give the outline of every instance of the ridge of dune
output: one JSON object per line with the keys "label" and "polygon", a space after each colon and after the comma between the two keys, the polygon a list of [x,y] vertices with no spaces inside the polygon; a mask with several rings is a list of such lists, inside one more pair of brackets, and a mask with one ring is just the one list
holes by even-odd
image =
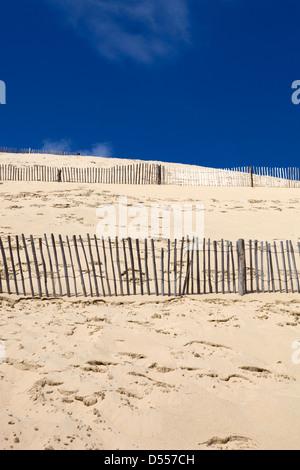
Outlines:
{"label": "ridge of dune", "polygon": [[77,155],[61,155],[30,153],[32,154],[10,153],[0,152],[0,164],[9,164],[19,166],[41,165],[57,167],[64,167],[68,166],[81,168],[90,166],[105,167],[111,167],[117,165],[128,165],[140,163],[152,163],[165,165],[173,168],[177,167],[182,168],[192,168],[194,169],[207,168],[202,166],[185,164],[186,163],[172,163],[160,161],[155,159],[151,160],[134,159],[126,158],[104,157]]}

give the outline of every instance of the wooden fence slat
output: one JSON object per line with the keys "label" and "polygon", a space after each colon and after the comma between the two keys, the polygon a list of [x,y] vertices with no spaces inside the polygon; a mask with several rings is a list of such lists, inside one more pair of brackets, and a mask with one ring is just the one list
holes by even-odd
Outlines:
{"label": "wooden fence slat", "polygon": [[243,296],[246,294],[247,290],[246,285],[247,287],[246,268],[246,263],[245,246],[245,242],[243,239],[239,239],[237,243],[238,265],[238,287],[239,295]]}
{"label": "wooden fence slat", "polygon": [[51,279],[52,283],[52,290],[53,296],[55,299],[56,295],[55,282],[53,266],[50,249],[48,242],[47,236],[45,233],[44,235],[46,246],[49,262]]}
{"label": "wooden fence slat", "polygon": [[122,275],[120,262],[119,247],[118,237],[116,237],[116,259],[118,270],[119,278],[120,288],[121,296],[124,296],[123,286],[122,279]]}
{"label": "wooden fence slat", "polygon": [[286,246],[287,254],[288,264],[290,279],[290,281],[292,293],[294,293],[293,277],[292,272],[291,261],[290,257],[289,244],[287,240],[286,242]]}
{"label": "wooden fence slat", "polygon": [[59,285],[60,297],[64,296],[63,295],[62,285],[60,276],[60,272],[59,267],[58,258],[54,234],[51,234],[52,247],[53,249],[54,257],[56,268],[57,277]]}
{"label": "wooden fence slat", "polygon": [[127,294],[129,297],[130,293],[130,289],[129,276],[128,264],[127,259],[126,244],[125,239],[122,239],[123,248],[124,260],[125,268],[126,282]]}
{"label": "wooden fence slat", "polygon": [[81,265],[79,253],[76,236],[74,234],[73,239],[73,243],[75,251],[78,267],[80,275],[81,283],[84,297],[87,297],[87,294],[85,285],[84,278]]}
{"label": "wooden fence slat", "polygon": [[11,291],[9,278],[9,274],[7,262],[6,256],[2,240],[2,239],[0,235],[0,247],[2,255],[2,257],[4,265],[5,275],[7,288],[8,294],[11,294]]}
{"label": "wooden fence slat", "polygon": [[93,294],[93,292],[92,283],[90,270],[88,260],[86,253],[85,246],[84,248],[84,243],[81,235],[79,235],[79,239],[81,244],[82,251],[84,256],[84,260],[85,260],[88,277],[89,282],[90,292],[91,297],[95,296]]}
{"label": "wooden fence slat", "polygon": [[194,236],[192,241],[191,258],[191,267],[190,271],[191,287],[191,293],[194,294],[194,267],[195,249],[195,238]]}
{"label": "wooden fence slat", "polygon": [[253,276],[253,253],[252,244],[252,240],[249,240],[249,251],[250,269],[250,292],[252,293],[254,291]]}
{"label": "wooden fence slat", "polygon": [[145,273],[146,279],[147,291],[148,295],[151,295],[150,285],[149,276],[148,259],[148,246],[147,239],[145,239],[144,243],[145,247],[144,247],[145,265]]}
{"label": "wooden fence slat", "polygon": [[188,279],[190,275],[191,263],[191,259],[188,264],[186,275],[185,281],[184,282],[183,289],[181,293],[182,296],[186,294],[187,292],[188,294],[187,287]]}
{"label": "wooden fence slat", "polygon": [[28,253],[26,241],[24,234],[22,234],[22,240],[25,254],[27,265],[28,273],[30,284],[31,292],[33,298],[35,296],[33,284],[31,271],[31,267]]}
{"label": "wooden fence slat", "polygon": [[213,243],[214,247],[214,251],[215,267],[215,293],[217,294],[219,293],[218,286],[218,256],[217,247],[217,243],[215,240]]}
{"label": "wooden fence slat", "polygon": [[137,294],[136,285],[135,268],[133,250],[132,245],[132,241],[130,237],[129,236],[128,241],[130,255],[131,265],[133,284],[133,290],[135,296]]}
{"label": "wooden fence slat", "polygon": [[170,298],[171,294],[171,279],[170,275],[171,265],[171,254],[170,239],[168,239],[168,247],[167,264],[167,273],[168,291],[168,295]]}
{"label": "wooden fence slat", "polygon": [[177,296],[177,239],[175,239],[174,242],[174,296]]}
{"label": "wooden fence slat", "polygon": [[164,293],[164,248],[162,248],[161,251],[161,294],[162,296],[166,295]]}
{"label": "wooden fence slat", "polygon": [[281,276],[279,264],[277,248],[276,242],[274,240],[274,248],[275,258],[276,262],[277,270],[279,285],[280,293],[282,293],[282,287]]}
{"label": "wooden fence slat", "polygon": [[287,294],[288,292],[288,281],[287,276],[286,263],[285,259],[284,246],[282,241],[281,240],[280,247],[281,245],[282,258],[283,264],[284,276],[285,290]]}
{"label": "wooden fence slat", "polygon": [[189,294],[189,289],[190,271],[190,240],[188,235],[187,237],[187,257],[186,274],[186,286],[187,294]]}
{"label": "wooden fence slat", "polygon": [[224,241],[225,240],[221,239],[221,266],[222,284],[222,294],[225,294],[225,266],[224,249]]}
{"label": "wooden fence slat", "polygon": [[102,266],[101,262],[100,253],[98,242],[96,234],[95,233],[94,238],[95,244],[97,256],[98,265],[99,269],[101,283],[103,296],[106,297],[104,282],[103,277]]}
{"label": "wooden fence slat", "polygon": [[208,279],[209,289],[209,293],[212,293],[212,289],[211,274],[211,241],[209,237],[208,242]]}
{"label": "wooden fence slat", "polygon": [[75,297],[76,297],[77,299],[78,295],[76,280],[75,270],[74,266],[72,253],[70,243],[69,238],[67,235],[66,238],[68,249],[69,254],[70,262],[71,265],[73,278],[74,288]]}
{"label": "wooden fence slat", "polygon": [[98,285],[96,272],[94,260],[92,250],[90,235],[88,234],[87,233],[87,237],[89,253],[92,268],[93,276],[94,280],[96,297],[100,297],[99,292]]}
{"label": "wooden fence slat", "polygon": [[181,295],[182,287],[182,281],[183,265],[183,261],[184,243],[185,241],[184,236],[181,241],[180,261],[180,265],[179,280],[179,295]]}
{"label": "wooden fence slat", "polygon": [[272,290],[274,294],[276,292],[274,276],[273,264],[272,257],[271,245],[269,243],[268,249],[269,253],[270,271],[271,278]]}
{"label": "wooden fence slat", "polygon": [[298,275],[296,262],[294,250],[293,245],[291,239],[289,242],[291,255],[293,263],[295,275],[297,286],[297,292],[300,293],[300,288],[299,279]]}
{"label": "wooden fence slat", "polygon": [[43,270],[44,281],[45,291],[46,297],[49,297],[48,285],[47,278],[47,272],[45,260],[43,252],[42,239],[43,238],[39,238],[39,249],[42,262]]}
{"label": "wooden fence slat", "polygon": [[271,290],[271,285],[270,272],[270,268],[269,251],[269,246],[267,241],[266,244],[266,249],[267,265],[267,276],[268,290],[269,294]]}
{"label": "wooden fence slat", "polygon": [[258,242],[256,239],[254,242],[254,253],[255,265],[255,269],[256,287],[256,292],[258,293],[260,292],[259,287],[259,276],[258,259]]}
{"label": "wooden fence slat", "polygon": [[144,295],[143,283],[143,279],[142,266],[141,261],[140,248],[139,241],[140,240],[136,239],[136,244],[137,254],[139,270],[140,284],[140,291],[141,295]]}
{"label": "wooden fence slat", "polygon": [[200,269],[200,263],[199,246],[199,239],[197,236],[196,241],[196,266],[197,272],[197,294],[200,294],[201,292],[201,287],[200,280],[201,282]]}
{"label": "wooden fence slat", "polygon": [[[17,234],[16,239],[16,244],[18,263],[21,277],[23,292],[24,296],[26,296],[25,282],[24,277],[22,265],[21,259],[20,252],[19,238]],[[2,293],[2,288],[1,291]]]}
{"label": "wooden fence slat", "polygon": [[19,295],[19,292],[17,279],[15,266],[13,253],[11,241],[11,237],[9,235],[8,237],[8,242],[10,255],[12,268],[13,272],[14,282],[15,286],[16,294]]}
{"label": "wooden fence slat", "polygon": [[152,238],[151,240],[152,251],[153,265],[154,278],[155,286],[155,290],[156,296],[159,296],[158,284],[157,273],[156,265],[155,250],[154,240]]}
{"label": "wooden fence slat", "polygon": [[206,240],[204,237],[203,242],[203,291],[205,295],[206,293]]}
{"label": "wooden fence slat", "polygon": [[233,249],[233,245],[231,241],[230,245],[231,255],[232,266],[233,282],[233,293],[236,294],[236,284],[235,267],[234,258]]}
{"label": "wooden fence slat", "polygon": [[111,296],[111,289],[109,280],[108,269],[107,260],[106,249],[105,244],[104,237],[102,237],[102,241],[103,255],[105,271],[105,273],[107,285],[109,296]]}
{"label": "wooden fence slat", "polygon": [[62,237],[59,233],[59,239],[61,250],[63,263],[64,267],[65,279],[67,291],[67,296],[70,297],[71,297],[70,287],[69,280],[68,270],[67,265],[64,248],[63,243]]}
{"label": "wooden fence slat", "polygon": [[261,280],[262,290],[263,294],[265,292],[264,279],[264,248],[263,243],[262,241],[260,246],[261,252]]}

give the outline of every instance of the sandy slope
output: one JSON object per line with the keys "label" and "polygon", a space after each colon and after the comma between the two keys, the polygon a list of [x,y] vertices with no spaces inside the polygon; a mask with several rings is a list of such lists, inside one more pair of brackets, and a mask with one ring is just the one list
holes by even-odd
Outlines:
{"label": "sandy slope", "polygon": [[140,204],[150,209],[160,204],[204,204],[205,216],[204,236],[219,240],[223,238],[233,241],[241,237],[267,241],[291,239],[299,242],[299,216],[300,194],[298,189],[257,188],[212,188],[161,186],[99,185],[87,184],[26,182],[22,183],[5,182],[0,185],[0,209],[1,221],[0,234],[31,234],[38,236],[51,232],[62,235],[95,233],[99,220],[96,215],[97,208],[102,205],[112,204],[118,205],[120,196],[127,196],[129,206]]}
{"label": "sandy slope", "polygon": [[0,366],[1,389],[0,434],[0,448],[35,449],[81,449],[240,449],[299,448],[300,424],[299,394],[300,366],[292,365],[292,342],[300,336],[300,304],[297,297],[276,296],[248,297],[242,300],[234,296],[160,300],[138,298],[129,302],[111,301],[80,302],[25,300],[0,299],[1,339],[7,342],[7,364]]}
{"label": "sandy slope", "polygon": [[[115,165],[126,165],[144,162],[144,160],[135,159],[135,160],[123,158],[107,158],[99,157],[81,156],[73,155],[75,156],[62,155],[34,154],[17,154],[1,153],[0,151],[0,164],[10,164],[18,166],[25,166],[42,165],[55,167],[59,167],[59,168],[68,166],[73,167],[83,168],[96,166],[99,167],[111,167]],[[167,163],[166,166],[177,167],[199,168],[199,166],[192,165]],[[154,156],[153,160],[147,163],[159,163],[166,164],[163,162],[159,162]]]}
{"label": "sandy slope", "polygon": [[[237,296],[193,296],[183,299],[144,297],[83,301],[20,299],[3,295],[0,299],[0,340],[6,345],[7,361],[0,366],[0,448],[35,449],[79,449],[83,448],[104,449],[248,449],[300,449],[300,366],[292,363],[292,343],[299,339],[300,299],[298,295],[249,295],[242,299]],[[129,204],[142,203],[149,207],[153,204],[180,202],[203,202],[205,206],[205,236],[214,239],[226,238],[233,241],[241,237],[270,241],[284,239],[299,240],[299,190],[284,189],[145,187],[25,183],[5,183],[0,185],[1,235],[26,233],[40,236],[45,232],[65,235],[94,233],[97,225],[96,210],[99,204],[114,204],[120,195],[127,195]],[[27,164],[31,156],[18,156]]]}

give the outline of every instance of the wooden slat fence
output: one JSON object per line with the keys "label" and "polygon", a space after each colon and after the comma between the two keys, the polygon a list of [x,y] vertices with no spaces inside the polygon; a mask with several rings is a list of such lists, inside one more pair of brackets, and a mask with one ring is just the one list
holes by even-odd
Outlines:
{"label": "wooden slat fence", "polygon": [[83,168],[65,167],[60,168],[35,165],[30,167],[19,167],[9,164],[4,164],[0,165],[0,181],[32,181],[51,182],[84,183],[119,184],[147,185],[152,184],[165,184],[165,167],[155,164],[140,163],[123,166],[115,166],[110,168],[98,167]]}
{"label": "wooden slat fence", "polygon": [[295,188],[300,187],[300,172],[299,168],[277,168],[255,167],[243,167],[228,169],[223,169],[201,168],[198,169],[178,167],[166,167],[165,184],[170,184],[188,186],[204,186],[227,187],[272,187]]}
{"label": "wooden slat fence", "polygon": [[99,167],[80,168],[70,167],[50,167],[37,165],[25,167],[19,167],[9,164],[0,164],[0,181],[31,181],[54,182],[83,183],[148,185],[156,184],[161,185],[202,186],[229,187],[267,187],[300,188],[300,172],[298,168],[275,168],[249,167],[229,169],[219,169],[201,168],[197,169],[180,167],[176,168],[154,163],[138,163],[129,165],[118,165],[109,168]]}
{"label": "wooden slat fence", "polygon": [[31,236],[27,237],[21,236],[0,237],[0,293],[34,297],[95,297],[139,295],[173,296],[210,294],[279,292],[284,293],[300,293],[300,242],[296,248],[290,240],[282,242],[263,242],[255,240],[233,242],[225,240],[217,241],[184,238],[180,240],[165,240],[99,239],[95,235],[79,236],[55,237],[51,234],[38,238]]}
{"label": "wooden slat fence", "polygon": [[0,147],[0,153],[5,153],[26,154],[39,154],[60,155],[69,155],[71,156],[80,155],[80,153],[72,153],[68,151],[60,150],[56,150],[44,149],[40,150],[29,148],[19,148],[21,149],[5,147]]}

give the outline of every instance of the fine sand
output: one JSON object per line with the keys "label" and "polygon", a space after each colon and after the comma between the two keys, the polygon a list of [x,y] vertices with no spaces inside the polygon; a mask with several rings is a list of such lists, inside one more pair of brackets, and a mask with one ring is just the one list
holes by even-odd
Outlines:
{"label": "fine sand", "polygon": [[[74,155],[70,156],[66,155],[33,154],[17,154],[1,153],[0,151],[0,164],[9,164],[17,166],[32,166],[36,165],[58,167],[76,167],[81,168],[94,167],[111,167],[117,165],[128,165],[138,163],[145,163],[145,161],[136,159],[135,160],[123,158],[109,158]],[[198,168],[200,166],[159,162],[155,159],[146,162],[149,163],[160,163],[170,167],[191,168]]]}
{"label": "fine sand", "polygon": [[[252,294],[241,298],[236,295],[189,296],[185,298],[126,297],[95,300],[27,299],[4,295],[0,297],[0,340],[6,349],[6,360],[0,367],[0,449],[225,449],[300,449],[300,367],[295,342],[300,339],[300,296],[295,294]],[[128,196],[128,205],[141,204],[150,207],[154,204],[203,203],[205,211],[205,237],[235,241],[239,238],[273,241],[289,239],[298,242],[300,192],[296,189],[174,187],[5,182],[0,185],[1,235],[30,234],[38,236],[48,233],[67,235],[95,233],[97,225],[96,208],[104,204],[116,204],[119,196]],[[0,163],[89,166],[82,157],[57,157],[30,155],[5,156],[1,154]],[[88,159],[102,166],[110,166],[115,161]]]}

